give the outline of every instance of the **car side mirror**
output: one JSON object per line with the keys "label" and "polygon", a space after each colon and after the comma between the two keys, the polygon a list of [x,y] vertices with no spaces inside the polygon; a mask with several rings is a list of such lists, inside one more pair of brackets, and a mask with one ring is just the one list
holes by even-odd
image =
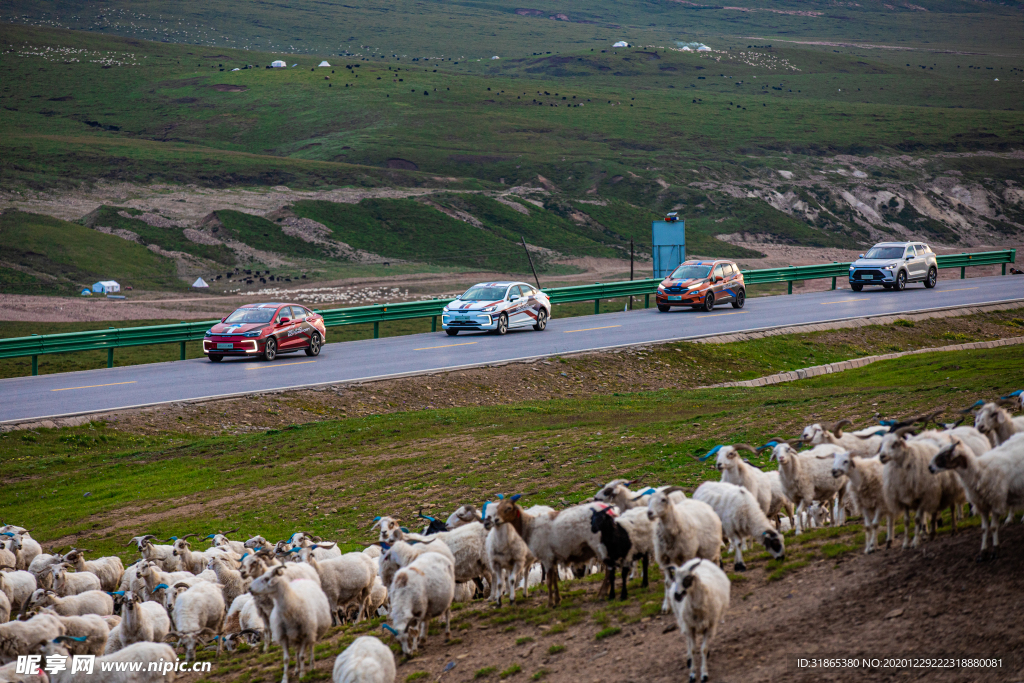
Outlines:
{"label": "car side mirror", "polygon": [[224,323],[226,321],[226,317],[221,319],[221,323]]}
{"label": "car side mirror", "polygon": [[460,300],[462,298],[462,294],[460,294],[455,297],[456,300]]}
{"label": "car side mirror", "polygon": [[279,324],[283,325],[288,323],[291,322],[290,318],[286,317],[282,317]]}
{"label": "car side mirror", "polygon": [[911,255],[907,255],[906,257],[905,255],[905,260],[910,260],[914,257]]}
{"label": "car side mirror", "polygon": [[862,259],[864,258],[864,254],[859,254],[858,258]]}

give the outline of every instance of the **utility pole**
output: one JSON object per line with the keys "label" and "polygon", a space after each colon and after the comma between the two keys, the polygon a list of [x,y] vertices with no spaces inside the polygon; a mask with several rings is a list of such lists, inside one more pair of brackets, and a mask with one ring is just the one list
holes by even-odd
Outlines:
{"label": "utility pole", "polygon": [[525,251],[532,271],[534,275],[538,290],[542,289],[541,288],[534,265],[533,264],[532,259],[526,246],[525,240],[521,234],[521,241]]}
{"label": "utility pole", "polygon": [[[634,243],[632,239],[630,241],[630,281],[633,281],[634,277]],[[634,296],[630,295],[629,300],[629,310],[633,310],[633,297]]]}

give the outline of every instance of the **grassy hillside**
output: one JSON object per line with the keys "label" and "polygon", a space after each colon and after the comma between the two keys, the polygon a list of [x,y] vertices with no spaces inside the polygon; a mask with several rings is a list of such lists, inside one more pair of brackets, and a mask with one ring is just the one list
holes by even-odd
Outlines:
{"label": "grassy hillside", "polygon": [[[101,279],[115,279],[123,286],[151,289],[184,289],[186,285],[177,278],[174,261],[153,253],[141,245],[76,224],[44,216],[11,210],[0,213],[0,263],[9,264],[0,278],[12,277],[13,285],[3,290],[27,293],[73,293]],[[10,265],[20,266],[30,272],[16,271]]]}
{"label": "grassy hillside", "polygon": [[304,258],[323,258],[327,255],[322,247],[285,234],[279,225],[265,218],[232,210],[222,210],[215,213],[226,235],[222,238],[219,230],[214,235],[220,239],[233,239],[260,249],[288,256]]}
{"label": "grassy hillside", "polygon": [[137,235],[142,245],[156,245],[166,250],[186,253],[221,264],[234,265],[237,260],[234,253],[224,245],[209,245],[192,242],[184,234],[185,228],[176,226],[162,227],[148,223],[137,216],[144,213],[137,209],[112,206],[101,206],[86,216],[84,222],[89,228],[102,227],[129,231]]}

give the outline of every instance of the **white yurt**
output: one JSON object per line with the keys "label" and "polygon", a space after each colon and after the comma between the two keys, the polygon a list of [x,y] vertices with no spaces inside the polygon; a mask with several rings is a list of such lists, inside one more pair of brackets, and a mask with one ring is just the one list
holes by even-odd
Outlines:
{"label": "white yurt", "polygon": [[320,67],[330,67],[331,65],[325,60],[324,60],[317,66]]}
{"label": "white yurt", "polygon": [[93,284],[92,289],[93,293],[103,293],[108,294],[120,291],[120,285],[115,281],[110,280],[106,281],[100,281]]}
{"label": "white yurt", "polygon": [[619,41],[615,43],[614,43],[612,47],[616,48],[623,47],[629,47],[629,44],[625,41]]}
{"label": "white yurt", "polygon": [[283,68],[287,67],[287,63],[281,60],[276,60],[271,63],[271,67],[276,68]]}
{"label": "white yurt", "polygon": [[200,276],[192,285],[193,288],[208,288],[209,286]]}

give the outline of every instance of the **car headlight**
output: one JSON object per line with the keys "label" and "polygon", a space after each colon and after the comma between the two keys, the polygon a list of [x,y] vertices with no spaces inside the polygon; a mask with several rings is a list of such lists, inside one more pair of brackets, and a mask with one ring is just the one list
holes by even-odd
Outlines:
{"label": "car headlight", "polygon": [[244,337],[259,337],[263,332],[263,330],[254,330],[256,331],[251,331],[243,334]]}
{"label": "car headlight", "polygon": [[687,287],[687,291],[692,290],[700,288],[704,283],[697,283]]}
{"label": "car headlight", "polygon": [[207,330],[205,334],[206,337],[209,337],[213,335],[213,333],[212,328],[208,330]]}
{"label": "car headlight", "polygon": [[889,264],[891,265],[884,266],[883,269],[886,270],[890,270],[890,271],[896,268],[898,264]]}
{"label": "car headlight", "polygon": [[664,293],[665,290],[664,285],[659,284],[658,288],[657,286],[657,291],[660,292]]}

